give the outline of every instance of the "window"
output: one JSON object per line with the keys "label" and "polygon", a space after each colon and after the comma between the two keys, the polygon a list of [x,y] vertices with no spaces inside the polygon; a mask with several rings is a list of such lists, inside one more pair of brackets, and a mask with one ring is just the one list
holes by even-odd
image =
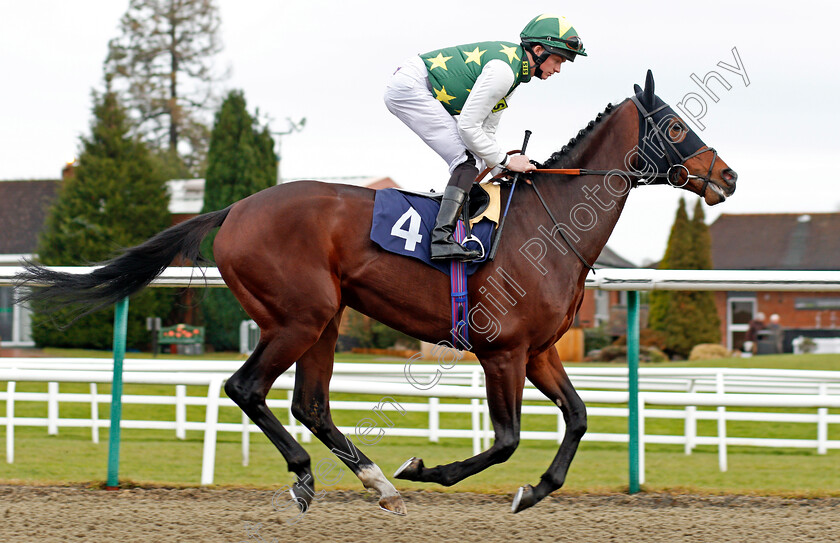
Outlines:
{"label": "window", "polygon": [[609,321],[610,299],[610,292],[602,290],[594,290],[595,304],[594,324],[596,327]]}

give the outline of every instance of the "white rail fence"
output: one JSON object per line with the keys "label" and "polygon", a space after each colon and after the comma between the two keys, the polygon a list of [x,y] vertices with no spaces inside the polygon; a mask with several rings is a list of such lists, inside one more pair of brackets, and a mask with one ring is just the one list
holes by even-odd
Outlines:
{"label": "white rail fence", "polygon": [[[717,445],[720,470],[727,471],[727,446],[813,448],[820,454],[840,447],[840,440],[829,440],[829,424],[840,424],[840,414],[829,413],[829,409],[840,409],[840,372],[711,368],[641,368],[640,373],[640,482],[644,482],[644,448],[647,443],[683,445],[687,455],[698,445]],[[61,427],[91,428],[91,440],[98,442],[100,429],[109,425],[109,420],[98,418],[99,406],[110,402],[110,395],[98,393],[97,385],[111,382],[112,359],[96,359],[0,358],[0,380],[7,383],[0,400],[5,401],[5,416],[0,418],[0,426],[5,427],[7,463],[14,462],[14,434],[16,426],[46,427],[49,434],[56,434]],[[380,400],[396,396],[412,396],[425,401],[398,403],[405,411],[427,413],[429,422],[422,427],[381,425],[386,436],[424,437],[435,443],[443,438],[471,438],[475,454],[489,446],[492,434],[480,366],[463,364],[444,373],[439,383],[425,391],[406,383],[403,364],[336,364],[330,391],[378,396]],[[123,395],[123,403],[173,405],[173,420],[121,420],[121,428],[171,430],[182,440],[187,430],[204,431],[201,484],[213,484],[217,432],[235,432],[241,435],[243,465],[248,465],[250,434],[261,432],[243,414],[241,423],[219,423],[219,408],[235,405],[220,393],[224,380],[241,365],[242,361],[164,361],[156,359],[128,359],[124,371],[124,383],[173,385],[174,395]],[[569,375],[586,403],[608,405],[587,408],[591,417],[628,417],[627,368],[568,368]],[[816,425],[814,439],[783,439],[738,437],[727,434],[726,421],[802,423]],[[311,441],[311,434],[294,420],[290,411],[294,380],[293,369],[276,381],[274,388],[289,391],[286,399],[269,399],[269,407],[289,413],[289,432],[302,442]],[[521,439],[562,441],[564,423],[558,408],[550,405],[523,405],[523,414],[555,417],[557,431],[522,431]],[[645,434],[646,419],[682,419],[684,430],[682,435]],[[47,418],[14,416],[18,402],[47,402]],[[90,403],[90,418],[59,418],[61,403]],[[597,432],[597,422],[583,438],[588,441],[629,442],[628,434]],[[331,410],[370,411],[377,401],[331,401]],[[813,413],[798,413],[727,411],[727,407],[815,409]],[[441,413],[462,413],[468,428],[441,428]],[[410,373],[419,380],[431,380],[438,366],[413,364]],[[21,392],[16,389],[19,382],[47,382],[47,392]],[[60,393],[60,383],[89,383],[88,393]],[[697,422],[704,420],[717,421],[717,435],[698,435]],[[205,407],[204,421],[187,420],[187,406]],[[523,394],[526,401],[547,401],[538,390],[528,386]],[[206,396],[186,395],[189,384],[209,387]],[[470,404],[441,401],[454,398],[469,399]],[[340,427],[348,435],[356,434],[356,427]],[[697,409],[704,406],[717,408],[713,411]]]}

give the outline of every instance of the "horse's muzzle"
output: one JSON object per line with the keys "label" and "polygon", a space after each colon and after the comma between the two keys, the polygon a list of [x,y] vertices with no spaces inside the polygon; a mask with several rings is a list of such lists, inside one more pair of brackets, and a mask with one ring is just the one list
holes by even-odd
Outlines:
{"label": "horse's muzzle", "polygon": [[731,195],[735,191],[738,174],[733,170],[728,168],[721,171],[721,175],[722,179],[726,185],[727,191],[726,190],[727,195]]}

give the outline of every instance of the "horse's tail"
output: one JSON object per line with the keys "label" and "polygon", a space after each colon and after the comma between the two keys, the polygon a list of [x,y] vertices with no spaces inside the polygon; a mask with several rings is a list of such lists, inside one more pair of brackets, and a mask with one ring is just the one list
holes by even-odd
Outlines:
{"label": "horse's tail", "polygon": [[54,271],[27,261],[23,264],[26,271],[16,276],[16,286],[38,286],[19,298],[19,302],[33,301],[42,302],[47,311],[57,309],[65,304],[76,304],[84,308],[72,318],[72,322],[83,316],[108,306],[144,288],[168,266],[179,255],[198,264],[210,263],[200,255],[201,242],[212,229],[222,225],[232,206],[222,210],[206,213],[164,230],[140,245],[125,250],[121,255],[102,263],[101,267],[88,274],[77,274]]}

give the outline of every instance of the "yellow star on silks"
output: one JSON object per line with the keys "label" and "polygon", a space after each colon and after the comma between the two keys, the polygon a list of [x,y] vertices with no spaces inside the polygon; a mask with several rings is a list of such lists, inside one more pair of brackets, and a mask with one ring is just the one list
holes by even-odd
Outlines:
{"label": "yellow star on silks", "polygon": [[515,57],[516,60],[520,60],[520,58],[516,52],[516,47],[510,47],[503,45],[500,51],[508,56],[510,62],[512,62]]}
{"label": "yellow star on silks", "polygon": [[444,69],[448,71],[446,64],[446,62],[453,57],[445,57],[439,52],[438,56],[433,58],[425,59],[427,62],[431,62],[430,71],[434,69],[439,67]]}
{"label": "yellow star on silks", "polygon": [[433,88],[435,94],[435,98],[440,101],[448,105],[449,105],[451,100],[457,98],[454,96],[448,95],[444,86],[441,87],[443,88],[439,91]]}
{"label": "yellow star on silks", "polygon": [[565,17],[548,14],[543,14],[535,20],[540,21],[546,19],[557,19],[558,23],[558,34],[560,37],[564,36],[567,31],[571,28],[571,24],[567,21]]}
{"label": "yellow star on silks", "polygon": [[481,66],[481,57],[487,50],[479,50],[479,46],[475,46],[477,47],[472,51],[462,51],[466,56],[465,64],[473,62]]}

